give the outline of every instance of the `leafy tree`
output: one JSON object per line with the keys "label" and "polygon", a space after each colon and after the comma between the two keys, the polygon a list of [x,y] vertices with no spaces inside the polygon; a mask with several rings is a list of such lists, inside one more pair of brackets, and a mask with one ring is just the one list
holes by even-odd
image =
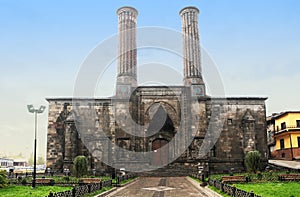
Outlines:
{"label": "leafy tree", "polygon": [[28,165],[31,166],[35,163],[34,162],[33,154],[30,154],[30,156],[28,160]]}
{"label": "leafy tree", "polygon": [[7,176],[7,172],[4,170],[0,170],[0,188],[3,188],[7,186],[8,181]]}
{"label": "leafy tree", "polygon": [[245,161],[246,168],[248,172],[252,172],[255,173],[260,170],[261,165],[260,161],[261,155],[258,151],[254,150],[256,151],[250,151],[246,154]]}
{"label": "leafy tree", "polygon": [[74,160],[73,171],[75,176],[77,177],[81,177],[85,175],[87,175],[88,167],[88,162],[86,157],[84,156],[77,156],[77,158],[76,156]]}
{"label": "leafy tree", "polygon": [[[44,157],[40,156],[38,156],[37,159],[37,165],[41,165],[45,164],[45,160]],[[28,164],[29,166],[33,166],[34,162],[34,158],[33,154],[31,154],[28,160]]]}
{"label": "leafy tree", "polygon": [[45,164],[45,159],[41,156],[40,155],[37,159],[37,165],[41,165]]}

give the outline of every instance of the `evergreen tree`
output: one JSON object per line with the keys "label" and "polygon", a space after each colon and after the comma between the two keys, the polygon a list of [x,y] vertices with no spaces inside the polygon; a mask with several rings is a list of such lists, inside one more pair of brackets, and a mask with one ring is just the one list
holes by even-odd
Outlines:
{"label": "evergreen tree", "polygon": [[88,162],[86,157],[84,156],[77,156],[74,160],[73,171],[75,176],[77,177],[81,177],[85,175],[87,175],[88,167]]}
{"label": "evergreen tree", "polygon": [[245,159],[245,163],[247,171],[250,172],[256,173],[256,172],[260,170],[261,165],[260,161],[261,155],[258,151],[249,151],[246,155]]}

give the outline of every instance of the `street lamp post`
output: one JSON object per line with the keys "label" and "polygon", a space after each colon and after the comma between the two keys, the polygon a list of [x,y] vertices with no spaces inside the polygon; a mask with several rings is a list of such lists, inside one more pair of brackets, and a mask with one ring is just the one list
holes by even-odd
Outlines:
{"label": "street lamp post", "polygon": [[36,139],[37,133],[37,114],[39,113],[43,113],[46,107],[44,106],[40,106],[39,109],[36,109],[32,106],[34,105],[27,105],[28,110],[30,113],[34,113],[35,115],[35,125],[34,142],[34,167],[32,183],[32,188],[35,188],[36,186],[36,157],[37,141],[37,137]]}
{"label": "street lamp post", "polygon": [[69,175],[70,170],[67,168],[64,169],[65,175],[67,178]]}

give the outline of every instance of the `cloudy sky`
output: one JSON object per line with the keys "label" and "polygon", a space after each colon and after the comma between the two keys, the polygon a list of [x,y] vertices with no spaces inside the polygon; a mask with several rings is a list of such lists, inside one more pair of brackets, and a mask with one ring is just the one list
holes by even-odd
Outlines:
{"label": "cloudy sky", "polygon": [[[267,96],[267,114],[289,110],[300,110],[299,93],[298,87],[300,76],[300,2],[296,0],[232,0],[228,1],[214,0],[193,1],[189,0],[172,1],[162,0],[131,0],[101,1],[97,0],[83,1],[65,0],[67,1],[0,0],[0,64],[1,68],[0,77],[1,106],[0,117],[0,154],[17,154],[21,152],[27,157],[32,151],[33,147],[34,115],[27,112],[26,104],[43,105],[47,105],[45,98],[52,97],[71,97],[73,93],[74,83],[83,61],[94,48],[113,35],[117,33],[117,21],[116,10],[120,7],[127,5],[135,7],[139,11],[138,22],[138,27],[153,26],[166,28],[181,32],[181,22],[178,13],[185,6],[193,5],[200,9],[199,22],[201,45],[210,55],[217,66],[224,84],[226,96]],[[38,116],[38,155],[46,155],[47,113]],[[95,96],[110,96],[113,92],[115,80],[115,64],[112,64],[101,89]],[[160,59],[163,53],[149,50],[140,50],[138,54],[138,64],[144,64],[150,59]],[[172,58],[166,53],[163,59],[173,65],[181,72],[182,66],[181,58]]]}

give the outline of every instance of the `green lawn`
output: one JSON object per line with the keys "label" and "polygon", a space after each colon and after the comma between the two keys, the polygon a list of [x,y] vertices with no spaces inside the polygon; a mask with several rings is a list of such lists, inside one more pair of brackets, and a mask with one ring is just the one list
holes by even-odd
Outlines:
{"label": "green lawn", "polygon": [[8,186],[10,187],[2,188],[0,190],[0,196],[3,197],[41,197],[46,196],[49,194],[50,190],[53,192],[58,192],[72,189],[72,187],[68,187],[50,186],[38,186],[34,189],[31,188],[31,186]]}
{"label": "green lawn", "polygon": [[[120,184],[122,184],[120,185],[125,184],[134,180],[136,178],[129,178],[129,179],[121,181]],[[113,183],[117,183],[117,179],[115,179],[114,178]]]}
{"label": "green lawn", "polygon": [[[53,180],[57,183],[58,182],[68,182],[67,179],[67,177],[63,176],[47,176],[44,178],[50,178],[55,179]],[[88,176],[83,178],[101,178],[101,180],[110,180],[111,178],[107,176],[95,176],[97,177],[92,176]],[[82,178],[78,178],[73,176],[69,176],[69,178],[68,176],[69,182],[77,182]],[[31,182],[31,178],[30,178],[28,182]],[[36,177],[39,178],[43,178],[41,177]]]}
{"label": "green lawn", "polygon": [[[293,173],[295,172],[277,172],[270,171],[266,172],[263,172],[255,174],[242,173],[240,174],[236,173],[233,175],[239,175],[248,176],[250,179],[252,181],[246,184],[236,184],[234,185],[238,188],[249,192],[252,191],[256,194],[265,197],[300,197],[300,182],[279,182],[278,179],[278,175],[280,174]],[[230,174],[220,174],[216,175],[211,175],[210,178],[221,181],[222,177],[223,176],[227,176]]]}
{"label": "green lawn", "polygon": [[[56,184],[57,183],[78,183],[80,179],[80,178],[75,177],[71,176],[67,177],[63,176],[47,176],[43,178],[50,178],[54,180]],[[32,182],[32,177],[25,177],[20,180],[14,179],[11,181],[12,185],[18,183],[20,184],[23,181],[25,181],[27,184]],[[85,178],[102,178],[100,179],[104,181],[106,180],[110,180],[111,178],[107,176],[101,176],[94,177],[90,176]],[[42,178],[42,176],[37,176],[37,178]]]}
{"label": "green lawn", "polygon": [[[289,174],[298,173],[296,172],[290,172],[282,171],[280,172],[270,171],[268,172],[263,172],[255,174],[251,173],[235,173],[232,175],[236,176],[240,175],[249,177],[251,180],[251,182],[277,182],[278,180],[278,175],[281,174]],[[211,180],[212,179],[221,181],[222,180],[222,176],[229,176],[229,174],[217,174],[215,175],[210,175]]]}
{"label": "green lawn", "polygon": [[[37,186],[36,189],[32,189],[31,186],[8,186],[10,187],[2,188],[0,190],[0,197],[17,197],[21,196],[30,197],[43,197],[48,196],[50,191],[54,192],[52,193],[63,191],[70,190],[73,188],[71,187],[49,186]],[[113,188],[113,186],[109,187],[106,187],[91,194],[86,194],[85,197],[91,197]],[[64,177],[50,177],[55,179],[55,181],[60,182],[65,182]],[[126,180],[121,182],[121,184],[125,184],[126,183],[134,180],[134,178],[130,178],[132,179]],[[71,177],[70,181],[78,182],[77,181],[79,180],[77,178]],[[101,177],[103,181],[104,180],[108,180],[111,178],[109,177]],[[117,180],[112,180],[115,181]]]}
{"label": "green lawn", "polygon": [[242,189],[249,192],[251,190],[256,194],[260,195],[264,197],[275,197],[273,196],[280,197],[296,197],[300,196],[300,182],[271,182],[269,183],[257,183],[239,184],[235,184],[237,188]]}
{"label": "green lawn", "polygon": [[[208,183],[207,187],[212,190],[221,195],[225,197],[230,197],[230,196],[220,190],[219,190],[213,186],[210,186]],[[191,177],[191,178],[200,183],[202,183],[202,181],[194,177]]]}
{"label": "green lawn", "polygon": [[[285,174],[288,172],[276,172],[270,171],[268,172],[262,172],[259,177],[259,174],[255,174],[241,173],[240,174],[236,173],[233,175],[241,175],[250,177],[251,181],[252,182],[246,183],[239,183],[233,184],[238,188],[248,192],[252,191],[256,194],[265,197],[300,197],[300,182],[282,182],[278,181],[278,175],[281,174]],[[223,176],[227,176],[230,174],[218,174],[216,175],[211,175],[210,178],[212,179],[221,181],[222,177]],[[224,194],[214,187],[210,186],[208,186],[208,187],[224,196],[229,196]]]}

